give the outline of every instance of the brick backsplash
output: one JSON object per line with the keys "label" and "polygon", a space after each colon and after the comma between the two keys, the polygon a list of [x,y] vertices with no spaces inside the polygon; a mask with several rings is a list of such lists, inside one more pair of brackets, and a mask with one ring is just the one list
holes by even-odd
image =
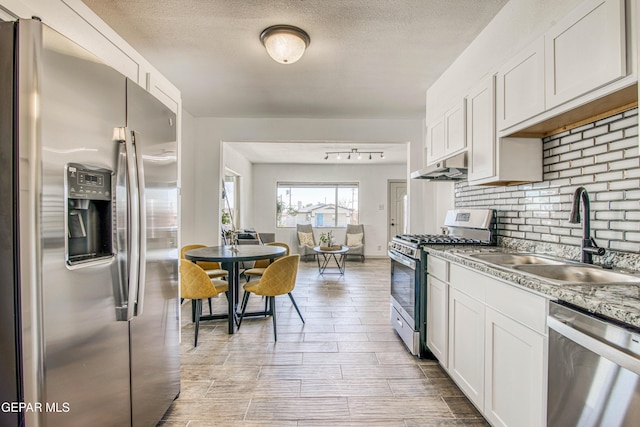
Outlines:
{"label": "brick backsplash", "polygon": [[498,219],[498,235],[503,237],[580,246],[582,229],[580,224],[569,224],[568,220],[573,192],[579,186],[586,187],[590,197],[592,234],[600,247],[627,252],[640,252],[640,161],[638,143],[638,109],[629,110],[562,133],[547,137],[543,141],[543,181],[524,185],[501,187],[469,186],[466,181],[455,183],[455,207],[496,208]]}

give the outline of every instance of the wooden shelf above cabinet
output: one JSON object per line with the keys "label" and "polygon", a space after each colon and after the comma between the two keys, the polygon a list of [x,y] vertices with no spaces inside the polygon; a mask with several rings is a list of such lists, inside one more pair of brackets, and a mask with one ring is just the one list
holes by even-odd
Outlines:
{"label": "wooden shelf above cabinet", "polygon": [[535,137],[542,138],[576,128],[583,125],[636,107],[638,106],[638,84],[632,85],[598,99],[551,118],[510,135],[512,137]]}

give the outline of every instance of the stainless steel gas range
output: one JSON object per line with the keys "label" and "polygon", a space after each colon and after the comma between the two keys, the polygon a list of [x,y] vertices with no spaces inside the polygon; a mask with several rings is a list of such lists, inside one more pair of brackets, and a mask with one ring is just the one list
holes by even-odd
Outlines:
{"label": "stainless steel gas range", "polygon": [[412,354],[422,358],[434,358],[426,344],[426,299],[428,283],[426,269],[427,258],[423,248],[428,245],[496,245],[496,226],[495,211],[491,209],[458,209],[448,211],[444,223],[445,234],[405,234],[395,236],[389,244],[388,255],[391,260],[391,301],[390,316],[393,326]]}

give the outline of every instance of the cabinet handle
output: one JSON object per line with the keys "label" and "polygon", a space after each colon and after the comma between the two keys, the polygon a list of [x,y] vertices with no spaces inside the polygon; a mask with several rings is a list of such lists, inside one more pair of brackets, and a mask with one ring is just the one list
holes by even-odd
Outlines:
{"label": "cabinet handle", "polygon": [[613,347],[572,327],[571,325],[548,315],[547,320],[548,327],[554,330],[561,335],[583,347],[589,351],[610,361],[621,367],[640,375],[640,361],[636,358]]}

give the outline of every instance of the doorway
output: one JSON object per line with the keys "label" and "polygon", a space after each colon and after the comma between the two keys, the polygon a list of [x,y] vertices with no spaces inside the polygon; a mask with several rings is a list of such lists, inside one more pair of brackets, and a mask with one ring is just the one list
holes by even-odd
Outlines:
{"label": "doorway", "polygon": [[408,200],[407,191],[407,184],[406,180],[392,180],[388,182],[388,236],[387,241],[391,241],[392,238],[397,235],[406,233]]}

